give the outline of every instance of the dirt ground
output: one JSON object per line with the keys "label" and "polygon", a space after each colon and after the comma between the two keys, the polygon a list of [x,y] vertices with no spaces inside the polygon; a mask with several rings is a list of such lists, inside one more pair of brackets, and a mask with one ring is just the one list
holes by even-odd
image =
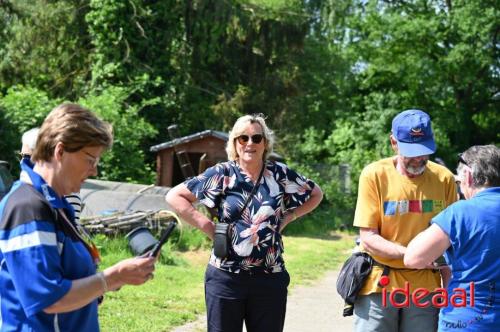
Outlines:
{"label": "dirt ground", "polygon": [[[290,290],[288,300],[287,311],[284,332],[327,332],[336,331],[349,332],[353,331],[353,321],[352,317],[342,317],[343,301],[337,293],[335,287],[338,271],[330,271],[313,285],[305,286],[298,286]],[[206,331],[206,319],[204,315],[196,321],[173,330],[173,332],[197,332]]]}

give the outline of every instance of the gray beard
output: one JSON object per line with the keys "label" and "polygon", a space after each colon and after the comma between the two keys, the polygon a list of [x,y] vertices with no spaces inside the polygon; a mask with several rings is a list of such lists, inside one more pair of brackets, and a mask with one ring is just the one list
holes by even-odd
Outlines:
{"label": "gray beard", "polygon": [[407,166],[406,171],[410,174],[416,176],[416,175],[420,175],[425,171],[426,165],[424,165],[419,167]]}

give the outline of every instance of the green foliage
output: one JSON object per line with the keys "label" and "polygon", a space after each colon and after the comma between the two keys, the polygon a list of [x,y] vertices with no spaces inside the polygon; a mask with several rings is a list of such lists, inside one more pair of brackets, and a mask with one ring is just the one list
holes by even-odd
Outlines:
{"label": "green foliage", "polygon": [[114,264],[124,257],[127,257],[130,253],[127,247],[127,238],[120,236],[107,236],[103,234],[97,234],[92,237],[92,240],[98,249],[102,257],[105,257],[104,262],[108,265]]}
{"label": "green foliage", "polygon": [[218,97],[217,104],[212,106],[213,112],[221,118],[223,119],[223,124],[222,129],[225,131],[229,131],[232,127],[237,118],[244,115],[243,111],[242,111],[245,107],[245,105],[250,98],[251,93],[249,88],[244,86],[238,86],[237,90],[236,90],[232,96],[227,96],[223,94]]}
{"label": "green foliage", "polygon": [[8,89],[6,94],[0,101],[0,105],[4,111],[6,120],[16,128],[21,133],[34,127],[40,126],[46,116],[53,107],[57,105],[58,101],[56,100],[51,100],[46,93],[35,88],[19,86],[15,86],[9,89]]}
{"label": "green foliage", "polygon": [[[313,213],[297,220],[287,226],[284,231],[283,234],[287,236],[307,236],[328,239],[330,234],[333,230],[344,229],[351,227],[353,218],[353,209],[347,210],[345,205],[335,204],[337,200],[333,199],[334,203],[327,206],[324,204]],[[339,192],[338,193],[344,197],[346,196]]]}
{"label": "green foliage", "polygon": [[[186,116],[190,118],[196,115],[196,119],[207,116],[215,121],[205,121],[205,125],[221,126],[216,121],[223,119],[223,129],[228,129],[239,115],[248,113],[265,112],[269,117],[270,124],[275,128],[287,122],[286,113],[291,114],[286,110],[297,108],[292,99],[299,92],[296,84],[297,68],[293,63],[293,58],[299,55],[303,39],[306,33],[306,16],[294,6],[283,9],[283,3],[276,1],[226,1],[193,2],[187,9],[186,21],[187,25],[187,41],[192,51],[190,59],[189,80],[190,88],[186,95]],[[212,104],[211,109],[217,117],[213,118],[204,110],[197,107],[199,102]]]}
{"label": "green foliage", "polygon": [[173,0],[156,2],[105,0],[90,0],[89,5],[89,10],[85,18],[94,49],[91,55],[92,63],[92,87],[104,84],[117,84],[129,83],[137,77],[147,74],[155,79],[159,77],[166,78],[174,73],[171,62],[171,54],[175,44],[181,36],[180,31],[181,25],[179,19],[182,15],[183,7],[181,2]]}
{"label": "green foliage", "polygon": [[[498,86],[498,50],[495,40],[498,28],[495,18],[499,10],[489,1],[452,2],[448,2],[438,1],[432,3],[412,1],[407,4],[399,2],[390,3],[370,2],[353,5],[346,21],[345,29],[349,29],[350,42],[345,49],[351,60],[357,72],[356,78],[360,83],[354,93],[364,95],[364,100],[353,105],[356,112],[370,113],[374,111],[379,114],[385,111],[390,114],[409,108],[422,108],[431,114],[438,135],[438,154],[449,161],[454,151],[463,149],[472,144],[492,142],[497,138],[497,131],[493,125],[486,128],[477,124],[496,107],[491,99]],[[376,96],[374,105],[372,96]]]}
{"label": "green foliage", "polygon": [[8,161],[14,166],[12,174],[18,173],[18,164],[17,153],[21,147],[21,138],[23,133],[32,128],[40,126],[44,118],[52,108],[58,104],[58,100],[51,100],[46,93],[35,88],[19,86],[15,86],[7,90],[6,94],[2,98],[0,95],[1,131],[0,148],[1,154],[0,159]]}
{"label": "green foliage", "polygon": [[[113,124],[114,130],[114,140],[113,149],[104,155],[100,168],[100,175],[102,179],[122,181],[134,181],[146,183],[152,183],[154,179],[154,174],[150,165],[145,163],[145,154],[140,148],[143,141],[156,133],[152,126],[139,116],[139,105],[130,105],[125,102],[131,93],[128,89],[110,86],[100,92],[94,91],[81,98],[78,102],[97,113],[103,119]],[[12,165],[17,165],[15,152],[20,149],[22,132],[41,125],[45,117],[51,109],[62,102],[62,100],[52,99],[44,92],[30,87],[17,86],[8,90],[6,95],[0,98],[0,109],[2,113],[2,143],[3,159],[10,161]],[[143,105],[154,105],[155,100],[143,101]]]}
{"label": "green foliage", "polygon": [[[440,157],[454,167],[454,154],[474,144],[499,144],[499,102],[492,99],[499,87],[498,3],[491,0],[445,1],[275,0],[140,1],[102,0],[11,0],[0,2],[0,139],[1,156],[13,163],[21,132],[39,123],[49,110],[63,100],[79,100],[114,124],[116,135],[116,146],[104,158],[100,177],[122,181],[152,182],[155,156],[148,152],[150,146],[170,139],[165,128],[172,123],[179,123],[181,136],[206,129],[228,130],[239,115],[257,112],[265,113],[278,139],[276,150],[319,183],[327,194],[326,205],[352,211],[359,171],[368,163],[392,154],[388,138],[392,116],[405,109],[420,107],[431,115]],[[347,162],[350,166],[350,193],[345,194],[335,169]]]}
{"label": "green foliage", "polygon": [[2,18],[0,25],[0,58],[0,91],[14,85],[20,84],[32,86],[44,91],[49,95],[67,98],[73,98],[76,91],[80,90],[88,76],[88,59],[87,55],[90,47],[83,19],[88,8],[85,0],[58,1],[36,0],[19,0],[15,1],[1,1],[0,6],[0,18]]}
{"label": "green foliage", "polygon": [[[166,128],[183,116],[182,111],[183,97],[186,81],[186,60],[188,56],[186,48],[182,20],[185,11],[183,2],[175,0],[161,1],[136,1],[104,0],[106,1],[89,1],[89,11],[85,17],[86,22],[93,47],[93,51],[89,56],[91,60],[92,79],[89,83],[90,89],[99,89],[108,85],[129,87],[133,92],[127,99],[127,104],[140,105],[140,116],[155,127],[157,134],[142,141],[140,149],[147,150],[150,146],[169,139]],[[158,99],[157,103],[144,105],[144,100],[153,100]],[[155,156],[148,155],[146,159],[151,162]],[[190,127],[179,121],[183,124],[182,129]]]}
{"label": "green foliage", "polygon": [[143,139],[153,136],[156,132],[152,126],[139,116],[139,106],[126,104],[126,100],[130,95],[130,91],[125,88],[111,86],[99,92],[94,91],[77,101],[82,105],[94,111],[103,119],[113,124],[114,128],[114,140],[112,149],[103,156],[100,171],[100,177],[107,180],[111,180],[129,182],[137,181],[143,183],[152,183],[154,178],[153,172],[150,166],[144,163],[144,151],[140,149],[141,143]]}

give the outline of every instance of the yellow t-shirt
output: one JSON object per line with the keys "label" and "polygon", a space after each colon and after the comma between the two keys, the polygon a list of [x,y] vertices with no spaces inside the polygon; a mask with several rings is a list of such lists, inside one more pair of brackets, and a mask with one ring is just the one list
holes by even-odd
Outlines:
{"label": "yellow t-shirt", "polygon": [[[423,174],[414,178],[410,178],[399,173],[396,169],[392,157],[377,161],[365,167],[360,175],[358,197],[354,221],[354,227],[377,228],[382,237],[392,242],[405,246],[419,233],[428,227],[432,218],[446,207],[456,201],[457,197],[456,187],[453,175],[447,168],[433,162],[429,161]],[[386,287],[389,292],[394,288],[404,288],[406,280],[410,285],[410,291],[420,287],[432,290],[440,286],[440,273],[428,269],[422,270],[401,270],[391,269],[389,274],[390,282]],[[374,266],[359,294],[364,295],[381,291],[377,284],[382,273],[382,267]],[[405,268],[403,259],[389,259],[378,256],[371,255],[377,262],[395,268]]]}

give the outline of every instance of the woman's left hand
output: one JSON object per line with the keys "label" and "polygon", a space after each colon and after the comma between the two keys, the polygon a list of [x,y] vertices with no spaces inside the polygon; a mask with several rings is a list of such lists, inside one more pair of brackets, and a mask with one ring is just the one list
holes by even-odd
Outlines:
{"label": "woman's left hand", "polygon": [[285,213],[280,225],[279,233],[282,233],[285,227],[290,223],[297,219],[297,215],[295,211],[293,210],[294,211],[289,211]]}
{"label": "woman's left hand", "polygon": [[312,190],[310,198],[300,206],[292,210],[286,212],[282,221],[279,232],[281,233],[286,226],[300,217],[310,212],[316,208],[319,204],[323,198],[323,194],[321,189],[317,184]]}

